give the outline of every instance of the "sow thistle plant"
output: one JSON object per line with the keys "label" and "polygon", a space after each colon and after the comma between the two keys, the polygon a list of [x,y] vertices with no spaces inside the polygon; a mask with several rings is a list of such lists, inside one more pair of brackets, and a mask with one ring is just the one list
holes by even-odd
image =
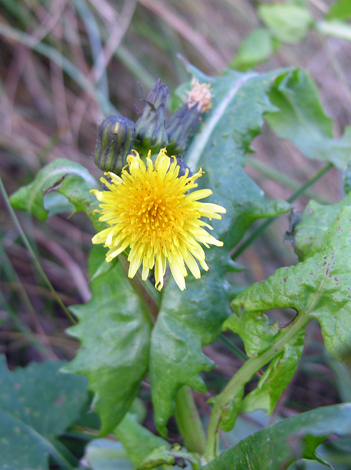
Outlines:
{"label": "sow thistle plant", "polygon": [[[331,434],[351,435],[351,406],[347,404],[324,407],[273,423],[224,451],[220,430],[230,434],[240,414],[263,410],[270,415],[296,372],[303,351],[305,330],[311,318],[319,321],[326,348],[340,362],[349,360],[351,340],[351,215],[350,176],[351,132],[349,127],[340,139],[333,138],[331,120],[324,115],[315,85],[306,72],[298,69],[282,69],[262,74],[228,71],[219,77],[209,77],[189,65],[193,78],[173,95],[173,113],[166,113],[167,87],[159,80],[147,97],[142,115],[135,123],[127,117],[109,116],[102,123],[98,132],[94,162],[104,173],[101,186],[82,165],[62,159],[52,162],[39,172],[34,182],[11,196],[12,207],[28,211],[43,221],[51,214],[45,205],[51,191],[61,194],[75,211],[84,211],[94,226],[93,246],[89,260],[92,296],[89,302],[69,309],[79,321],[67,331],[79,339],[82,346],[73,360],[64,365],[62,378],[82,395],[82,385],[78,385],[79,374],[85,376],[94,397],[91,406],[101,421],[99,436],[117,435],[134,467],[141,470],[170,465],[183,467],[187,463],[195,469],[286,469],[297,459],[322,460],[315,452],[318,445]],[[345,171],[345,198],[336,204],[324,206],[312,201],[300,215],[290,236],[300,261],[294,266],[280,268],[268,279],[242,290],[227,275],[245,269],[236,262],[237,257],[266,226],[261,226],[247,238],[246,233],[254,221],[261,218],[270,220],[291,210],[291,202],[334,166]],[[325,162],[325,167],[286,201],[270,201],[243,170],[246,154],[254,137],[262,130],[263,118],[278,137],[288,139],[308,158]],[[243,341],[246,355],[240,351],[243,364],[218,395],[208,400],[211,410],[208,420],[201,417],[192,392],[207,393],[203,372],[216,366],[202,351],[202,347],[215,341],[224,330],[229,330]],[[149,378],[155,423],[159,436],[143,427],[143,406],[137,397],[144,377]],[[294,309],[296,316],[285,327],[269,320],[264,312],[281,308]],[[174,415],[181,438],[172,446],[167,437],[169,420]],[[66,469],[65,459],[49,446],[47,452]],[[245,393],[245,386],[259,373],[259,381],[250,393]],[[88,463],[93,439],[86,449],[83,462]],[[46,374],[44,381],[56,380],[57,375]]]}

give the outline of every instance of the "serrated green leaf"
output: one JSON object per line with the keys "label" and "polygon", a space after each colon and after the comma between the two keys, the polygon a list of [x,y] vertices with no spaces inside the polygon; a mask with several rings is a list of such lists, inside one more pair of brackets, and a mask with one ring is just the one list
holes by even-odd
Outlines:
{"label": "serrated green leaf", "polygon": [[344,207],[334,223],[324,236],[320,252],[293,267],[281,268],[266,281],[254,284],[232,301],[232,307],[238,314],[243,305],[247,312],[261,311],[279,308],[291,308],[296,310],[298,320],[306,324],[309,320],[313,318],[319,321],[327,350],[341,361],[349,352],[351,344],[351,259],[349,255],[351,246],[351,207]]}
{"label": "serrated green leaf", "polygon": [[267,113],[265,119],[274,132],[281,138],[290,140],[307,158],[329,162],[338,168],[343,169],[350,157],[351,149],[351,126],[347,127],[342,138],[338,139],[333,138],[333,124],[331,119],[325,115],[320,102],[317,89],[313,81],[306,71],[295,69],[282,74],[278,77],[275,85],[270,94],[270,100],[280,110]]}
{"label": "serrated green leaf", "polygon": [[267,29],[263,28],[257,28],[245,38],[239,47],[235,56],[230,65],[233,69],[244,71],[260,63],[265,61],[274,53],[274,49],[271,35]]}
{"label": "serrated green leaf", "polygon": [[232,71],[219,78],[208,78],[192,67],[192,71],[200,82],[211,83],[211,91],[214,96],[213,108],[203,119],[202,131],[194,137],[185,157],[187,163],[194,172],[200,167],[206,172],[199,182],[199,187],[212,189],[213,195],[207,200],[224,206],[227,212],[220,221],[213,221],[215,236],[225,244],[222,248],[214,247],[207,251],[205,259],[210,268],[198,281],[189,276],[186,290],[181,292],[171,279],[164,288],[161,309],[152,335],[150,373],[153,401],[155,409],[155,419],[159,431],[165,435],[167,421],[174,412],[174,399],[181,386],[187,385],[201,392],[207,391],[199,372],[211,369],[214,365],[202,352],[202,346],[211,342],[220,334],[222,322],[229,316],[230,289],[225,277],[228,271],[235,268],[230,258],[230,250],[237,244],[253,221],[259,218],[270,217],[286,212],[290,206],[282,201],[268,201],[257,186],[243,171],[244,157],[253,139],[260,131],[262,124],[262,114],[273,109],[266,95],[278,72],[263,75],[255,74],[242,74]]}
{"label": "serrated green leaf", "polygon": [[306,35],[310,26],[312,25],[313,19],[308,10],[302,6],[291,4],[261,4],[258,8],[258,14],[260,18],[270,30],[273,36],[282,42],[289,43],[296,43],[302,40]]}
{"label": "serrated green leaf", "polygon": [[71,468],[63,456],[54,446],[54,440],[61,434],[78,418],[80,411],[87,399],[87,381],[82,377],[57,373],[62,363],[47,362],[39,363],[32,363],[25,368],[19,368],[12,372],[7,369],[5,357],[0,355],[0,470],[9,470],[48,469],[48,459],[50,454],[63,468]]}
{"label": "serrated green leaf", "polygon": [[292,237],[294,249],[300,260],[302,261],[312,256],[321,250],[322,243],[325,232],[330,228],[343,207],[351,205],[351,194],[348,194],[344,199],[335,204],[327,205],[322,205],[312,200],[308,204],[302,213],[300,221],[293,227]]}
{"label": "serrated green leaf", "polygon": [[85,375],[89,380],[89,387],[95,394],[93,405],[96,412],[100,414],[102,424],[101,435],[108,433],[116,427],[130,407],[139,389],[140,383],[147,370],[149,358],[149,347],[151,327],[151,321],[145,307],[131,286],[124,273],[119,262],[109,272],[101,275],[91,282],[92,298],[87,304],[71,307],[72,312],[79,318],[79,324],[70,328],[67,332],[81,340],[82,346],[74,360],[65,366],[64,370]]}
{"label": "serrated green leaf", "polygon": [[346,20],[350,18],[351,18],[351,4],[349,0],[340,0],[332,4],[326,16],[326,19],[331,20]]}
{"label": "serrated green leaf", "polygon": [[247,313],[241,312],[240,316],[235,314],[230,316],[223,324],[223,331],[228,329],[240,335],[244,343],[246,354],[250,357],[254,357],[258,355],[268,348],[272,343],[279,331],[279,326],[278,322],[270,323],[266,315],[260,312],[253,312]]}
{"label": "serrated green leaf", "polygon": [[302,331],[285,344],[283,352],[276,356],[271,362],[263,375],[260,379],[256,388],[247,395],[242,402],[240,412],[243,413],[249,413],[259,409],[264,410],[269,414],[272,413],[281,395],[293,378],[302,355],[304,343],[304,331]]}
{"label": "serrated green leaf", "polygon": [[142,461],[155,449],[161,446],[165,446],[166,448],[170,448],[170,446],[165,440],[160,437],[156,436],[150,431],[140,424],[138,422],[136,415],[128,412],[114,432],[118,437],[122,443],[128,454],[130,459],[133,464],[134,468],[137,468],[138,464]]}
{"label": "serrated green leaf", "polygon": [[238,445],[225,451],[218,457],[203,468],[203,470],[222,470],[226,468],[245,470],[259,470],[263,469],[278,470],[288,468],[291,463],[300,458],[323,461],[316,453],[317,447],[330,435],[334,433],[340,436],[351,435],[351,404],[343,404],[319,408],[284,420],[278,423],[271,425],[241,441]]}
{"label": "serrated green leaf", "polygon": [[[95,196],[88,192],[92,189],[100,187],[94,178],[90,175],[89,171],[79,164],[65,159],[57,159],[49,164],[39,171],[32,183],[16,191],[10,198],[11,205],[16,209],[26,211],[32,214],[40,220],[44,221],[48,218],[49,211],[44,208],[44,200],[47,193],[54,190],[66,197],[69,203],[73,204],[75,211],[85,211],[97,230],[101,230],[105,225],[98,221],[99,214],[94,214],[94,210],[98,208],[99,204]],[[61,210],[66,210],[68,206],[61,206]]]}

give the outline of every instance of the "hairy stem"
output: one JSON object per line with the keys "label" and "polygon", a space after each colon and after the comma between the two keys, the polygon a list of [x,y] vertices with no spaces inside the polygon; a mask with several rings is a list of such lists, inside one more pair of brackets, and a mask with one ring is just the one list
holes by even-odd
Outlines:
{"label": "hairy stem", "polygon": [[258,356],[247,360],[246,362],[232,378],[222,392],[215,398],[215,402],[211,414],[207,432],[207,441],[205,459],[209,462],[218,456],[218,435],[222,414],[222,408],[227,407],[231,399],[252,377],[256,373],[265,365],[271,361],[276,356],[282,352],[286,343],[302,328],[305,327],[309,320],[308,316],[298,315],[287,327],[282,330],[283,334],[278,337],[271,347]]}
{"label": "hairy stem", "polygon": [[206,438],[200,417],[190,387],[184,385],[179,391],[175,400],[177,409],[175,416],[179,430],[184,440],[184,445],[189,452],[195,452],[201,455],[204,455],[206,444]]}

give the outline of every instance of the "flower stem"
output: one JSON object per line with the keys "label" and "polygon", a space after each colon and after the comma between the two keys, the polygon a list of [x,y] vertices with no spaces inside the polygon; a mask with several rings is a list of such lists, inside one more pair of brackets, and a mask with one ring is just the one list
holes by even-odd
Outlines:
{"label": "flower stem", "polygon": [[160,306],[160,296],[158,292],[150,283],[142,280],[140,274],[137,272],[134,278],[129,278],[128,275],[129,266],[129,262],[124,254],[118,256],[119,261],[128,280],[136,292],[145,304],[152,319],[152,322],[155,323],[156,321]]}
{"label": "flower stem", "polygon": [[195,452],[201,455],[205,454],[206,440],[204,431],[200,417],[190,387],[184,385],[179,391],[175,399],[177,410],[175,416],[179,430],[183,438],[186,449],[190,452]]}
{"label": "flower stem", "polygon": [[[257,237],[261,235],[276,218],[276,217],[267,220],[256,229],[240,246],[232,255],[232,259],[235,260],[244,250],[250,246]],[[311,186],[334,166],[330,163],[323,168],[311,179],[297,190],[287,201],[287,202],[291,203],[295,201],[299,197]]]}
{"label": "flower stem", "polygon": [[305,327],[309,320],[308,315],[299,315],[284,329],[284,333],[278,337],[271,347],[258,356],[250,359],[246,362],[232,378],[222,392],[215,398],[215,402],[211,414],[207,432],[207,442],[205,455],[205,459],[209,462],[217,457],[218,453],[218,435],[222,413],[222,408],[227,407],[232,397],[236,395],[237,391],[245,385],[252,377],[256,373],[265,365],[271,361],[276,356],[282,352],[286,343],[302,328]]}

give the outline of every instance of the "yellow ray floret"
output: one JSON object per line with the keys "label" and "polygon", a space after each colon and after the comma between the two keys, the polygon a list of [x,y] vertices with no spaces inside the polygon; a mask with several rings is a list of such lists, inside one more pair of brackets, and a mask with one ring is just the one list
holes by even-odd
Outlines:
{"label": "yellow ray floret", "polygon": [[169,158],[164,149],[159,152],[154,165],[149,154],[145,164],[136,151],[127,157],[128,166],[124,168],[120,177],[110,172],[104,174],[112,180],[100,179],[108,187],[107,191],[91,190],[100,202],[100,221],[105,221],[110,226],[94,236],[92,240],[93,244],[103,244],[109,248],[105,260],[110,261],[129,247],[130,249],[128,257],[130,264],[128,275],[132,279],[142,263],[142,279],[147,280],[150,269],[155,268],[156,289],[161,290],[168,261],[173,277],[181,290],[185,289],[186,264],[196,279],[201,277],[197,259],[204,270],[209,270],[205,260],[205,254],[199,242],[209,248],[209,244],[220,246],[224,245],[202,227],[213,228],[200,219],[203,217],[221,219],[220,213],[227,212],[224,208],[216,204],[197,202],[213,193],[208,189],[197,190],[187,194],[189,190],[198,186],[194,181],[202,175],[202,170],[190,177],[187,169],[185,175],[179,177],[179,168],[176,158]]}

